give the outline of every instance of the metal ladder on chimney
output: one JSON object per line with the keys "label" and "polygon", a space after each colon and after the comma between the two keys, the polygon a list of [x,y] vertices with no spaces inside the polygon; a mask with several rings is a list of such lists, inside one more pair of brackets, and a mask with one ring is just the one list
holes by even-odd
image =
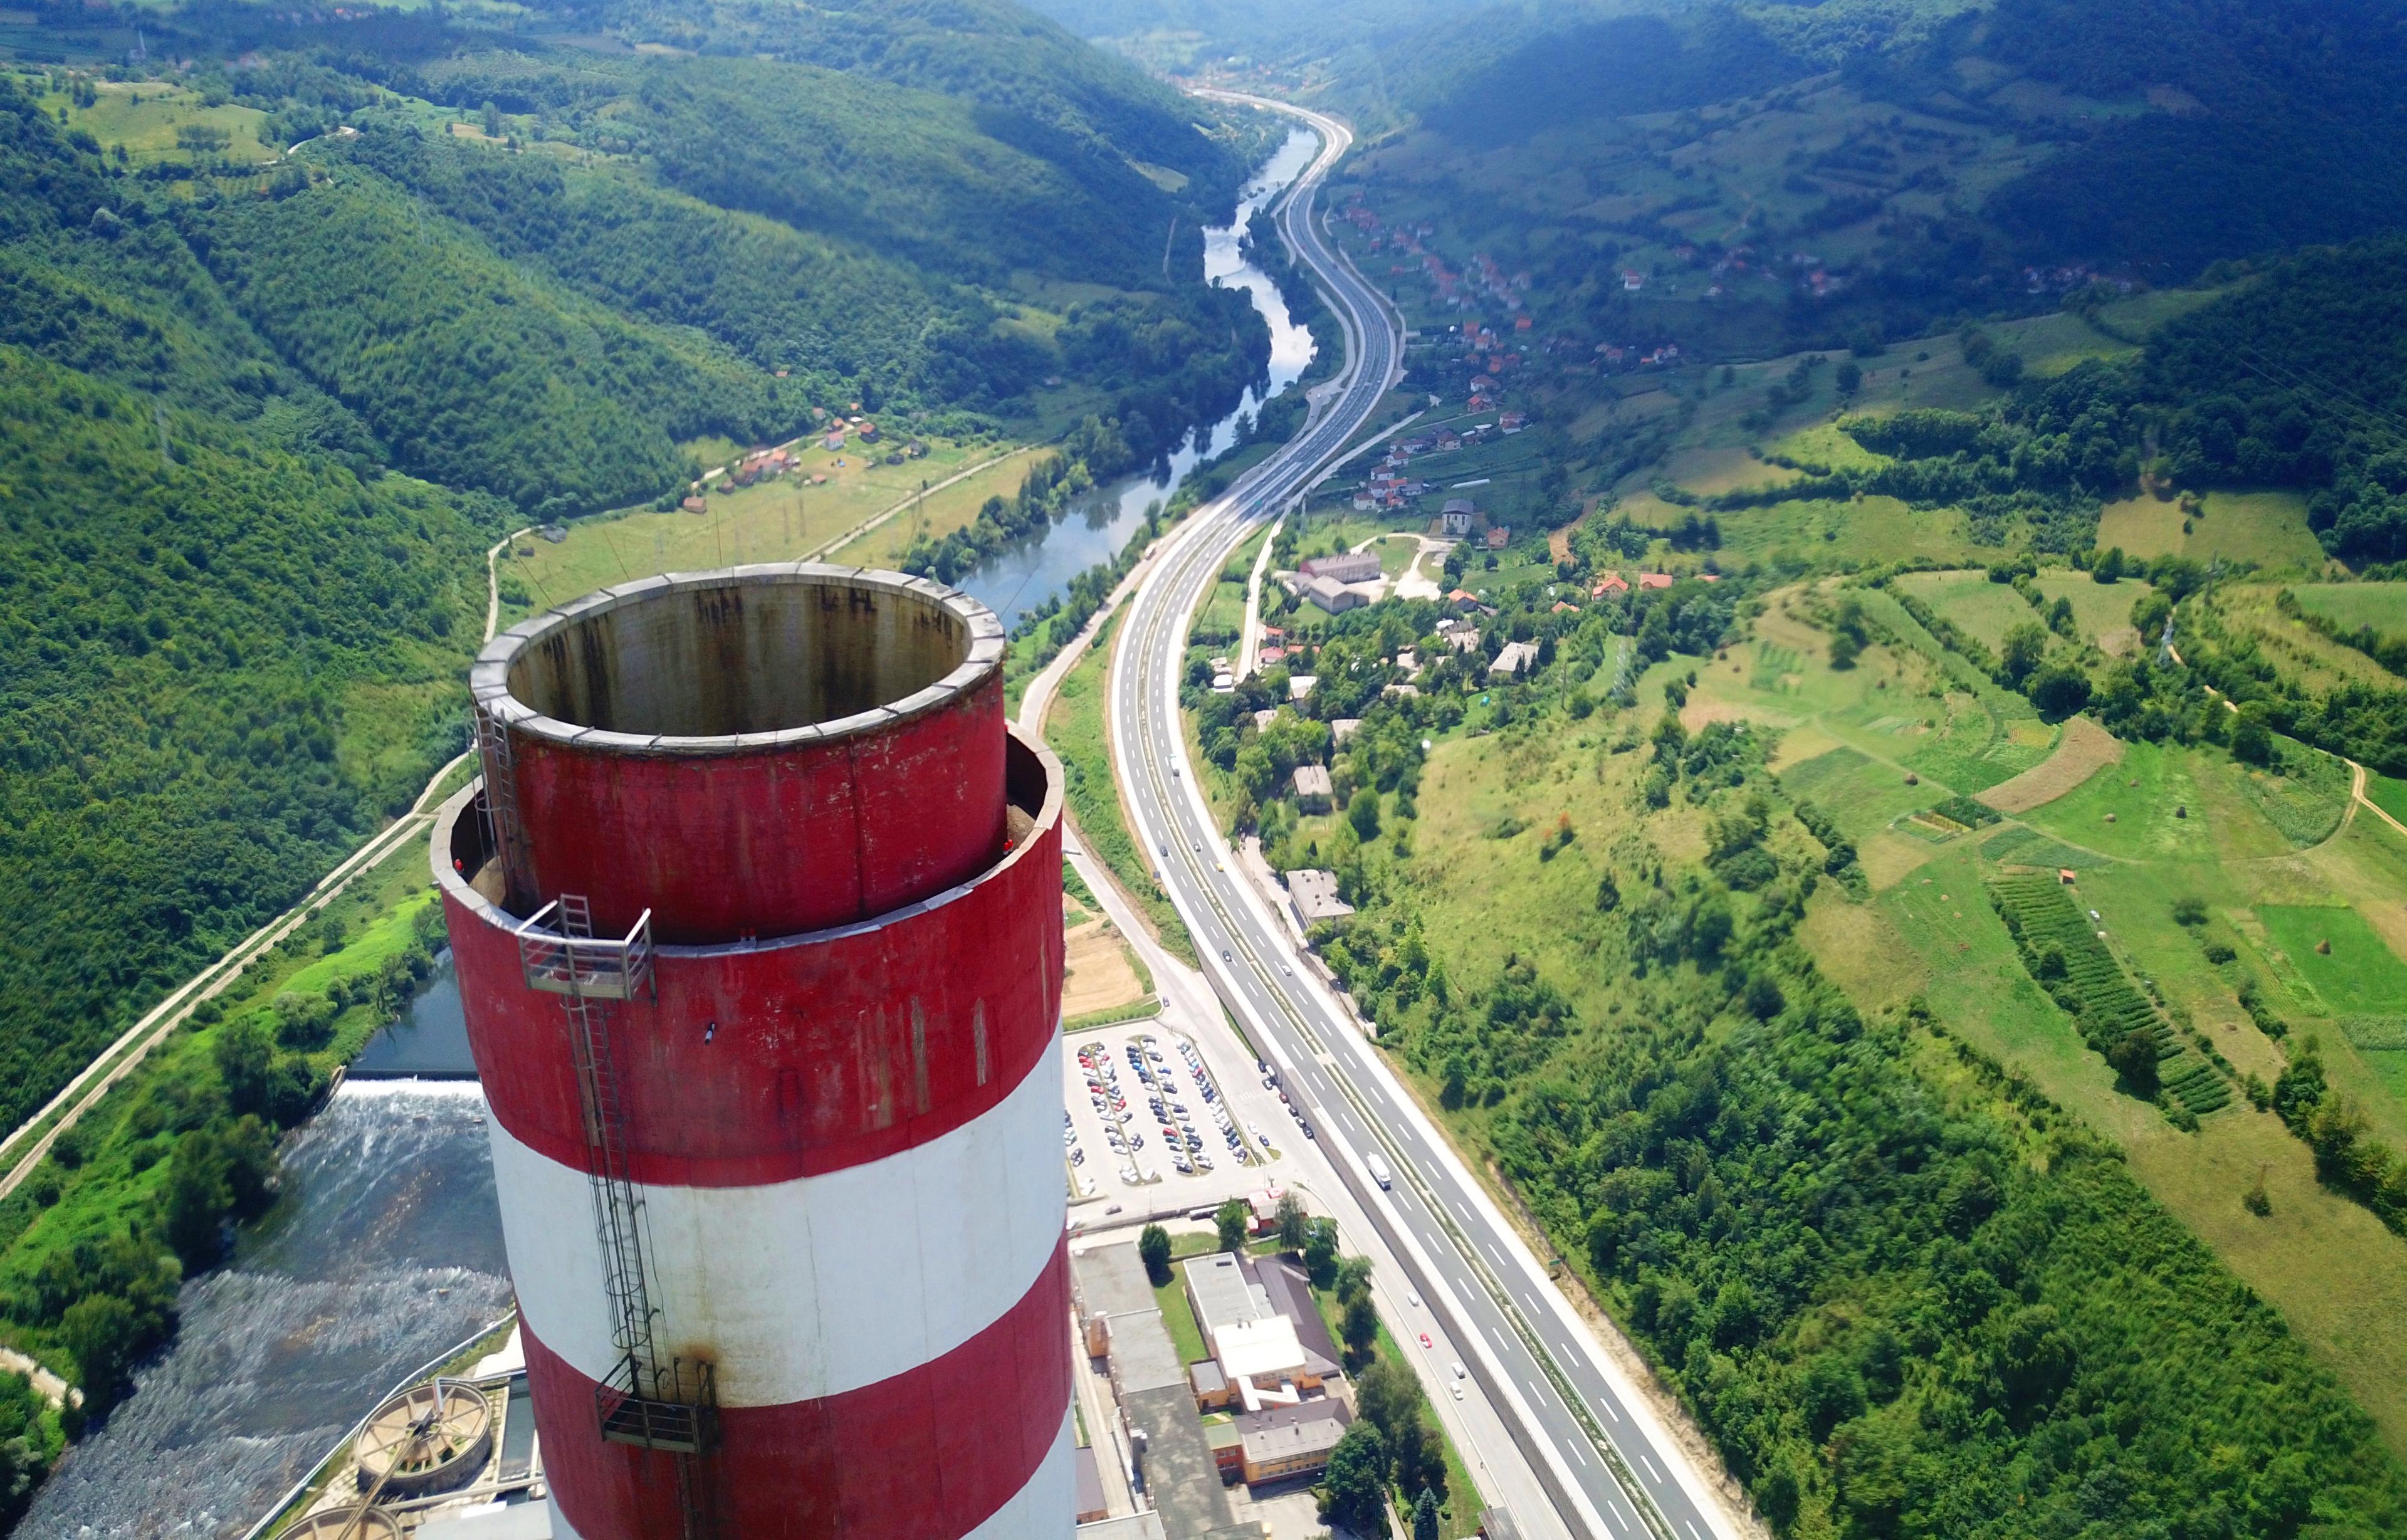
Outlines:
{"label": "metal ladder on chimney", "polygon": [[596,1232],[619,1363],[594,1393],[599,1432],[605,1440],[668,1453],[676,1457],[682,1540],[718,1540],[717,1482],[706,1463],[718,1439],[715,1368],[709,1362],[661,1358],[654,1337],[660,1311],[651,1299],[648,1222],[642,1194],[629,1164],[628,1118],[610,1033],[615,1002],[657,993],[648,909],[622,939],[595,938],[586,896],[563,894],[522,924],[518,931],[522,973],[530,988],[561,994],[577,1083]]}
{"label": "metal ladder on chimney", "polygon": [[534,887],[528,843],[520,817],[513,749],[506,727],[481,704],[472,706],[472,735],[485,783],[478,806],[489,848],[501,863],[507,901],[512,904],[533,901]]}

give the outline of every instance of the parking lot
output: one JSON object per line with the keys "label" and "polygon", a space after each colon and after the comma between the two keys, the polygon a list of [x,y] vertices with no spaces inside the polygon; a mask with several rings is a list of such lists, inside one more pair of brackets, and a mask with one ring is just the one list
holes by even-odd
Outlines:
{"label": "parking lot", "polygon": [[1199,1052],[1185,1037],[1156,1020],[1075,1034],[1064,1043],[1065,1151],[1073,1203],[1134,1200],[1149,1209],[1177,1206],[1238,1194],[1260,1184],[1278,1130],[1256,1127],[1228,1110],[1221,1089]]}

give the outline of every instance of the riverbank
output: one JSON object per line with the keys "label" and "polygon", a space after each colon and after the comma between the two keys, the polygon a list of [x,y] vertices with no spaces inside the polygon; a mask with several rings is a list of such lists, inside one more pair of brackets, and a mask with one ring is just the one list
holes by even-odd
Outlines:
{"label": "riverbank", "polygon": [[[366,1043],[438,972],[439,922],[416,816],[364,854],[349,888],[315,915],[304,913],[180,1023],[171,1019],[147,1056],[86,1107],[75,1136],[32,1169],[21,1198],[0,1207],[0,1340],[103,1392],[93,1409],[107,1415],[36,1501],[44,1533],[158,1535],[188,1523],[206,1533],[245,1502],[267,1504],[292,1479],[291,1462],[323,1450],[281,1441],[297,1418],[335,1423],[364,1407],[419,1344],[401,1325],[452,1319],[441,1301],[507,1296],[477,1088],[438,1084],[340,1080]],[[1163,525],[1216,493],[1272,445],[1239,444],[1242,424],[1315,364],[1310,334],[1276,311],[1273,367],[1226,419],[1198,428],[1159,473],[1091,491],[1026,549],[996,553],[999,565],[962,581],[1014,586],[994,599],[1047,611],[1015,644],[1015,687],[1041,670],[1056,637],[1075,639]],[[510,568],[493,568],[488,622],[511,618]],[[1122,834],[1098,716],[1093,776]],[[175,1480],[211,1439],[226,1445],[203,1479]],[[55,1458],[78,1418],[52,1410],[44,1447]],[[251,1365],[238,1388],[216,1383],[230,1354]],[[397,1030],[386,1071],[415,1064]],[[1100,544],[1106,560],[1065,566]],[[1276,286],[1243,284],[1260,305]],[[1211,232],[1234,253],[1233,231]]]}

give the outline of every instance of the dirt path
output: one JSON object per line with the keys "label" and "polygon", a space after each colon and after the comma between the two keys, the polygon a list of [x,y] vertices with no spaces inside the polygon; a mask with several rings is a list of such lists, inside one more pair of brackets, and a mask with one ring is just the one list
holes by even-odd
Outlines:
{"label": "dirt path", "polygon": [[2348,760],[2353,775],[2351,806],[2340,828],[2344,832],[2353,820],[2357,807],[2361,805],[2403,837],[2407,837],[2407,825],[2365,795],[2368,777],[2367,770],[2354,760]]}

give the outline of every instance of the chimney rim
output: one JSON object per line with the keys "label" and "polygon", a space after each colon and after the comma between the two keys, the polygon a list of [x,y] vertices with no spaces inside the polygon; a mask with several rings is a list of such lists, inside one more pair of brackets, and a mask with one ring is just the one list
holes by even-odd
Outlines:
{"label": "chimney rim", "polygon": [[[754,753],[870,734],[945,706],[969,693],[1002,668],[1009,642],[999,619],[986,605],[959,589],[897,571],[792,561],[672,573],[613,585],[537,612],[491,638],[469,669],[471,694],[477,706],[515,734],[589,750],[701,757]],[[520,699],[513,691],[510,673],[527,649],[547,637],[618,611],[699,591],[822,585],[879,591],[945,610],[964,627],[968,643],[961,663],[937,679],[899,698],[837,717],[775,730],[709,734],[660,734],[618,731],[556,718]]]}

